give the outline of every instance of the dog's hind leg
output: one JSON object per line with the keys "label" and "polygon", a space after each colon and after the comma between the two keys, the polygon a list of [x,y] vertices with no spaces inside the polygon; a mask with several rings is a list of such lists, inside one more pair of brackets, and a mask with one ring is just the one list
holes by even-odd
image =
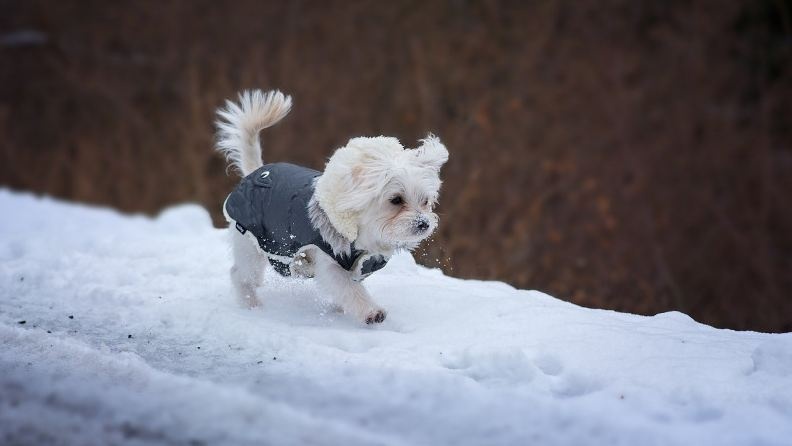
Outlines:
{"label": "dog's hind leg", "polygon": [[258,249],[254,242],[248,237],[239,233],[233,226],[229,228],[231,240],[233,263],[230,273],[232,283],[237,296],[240,302],[247,307],[252,308],[260,305],[260,302],[256,295],[256,289],[261,285],[265,269],[268,262],[266,257]]}

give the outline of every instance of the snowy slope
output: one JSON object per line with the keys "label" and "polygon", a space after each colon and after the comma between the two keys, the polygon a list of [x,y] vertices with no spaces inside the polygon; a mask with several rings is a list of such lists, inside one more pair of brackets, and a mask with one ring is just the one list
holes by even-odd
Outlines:
{"label": "snowy slope", "polygon": [[270,275],[260,292],[265,308],[245,311],[233,301],[227,276],[230,261],[224,231],[213,229],[206,211],[191,204],[170,209],[154,220],[0,190],[0,431],[0,444],[385,444],[390,445],[499,444],[792,444],[792,334],[774,335],[713,329],[677,312],[648,317],[582,308],[535,291],[517,290],[502,283],[458,280],[416,265],[409,255],[401,255],[365,283],[390,313],[382,326],[365,327],[334,311],[312,281],[292,282]]}

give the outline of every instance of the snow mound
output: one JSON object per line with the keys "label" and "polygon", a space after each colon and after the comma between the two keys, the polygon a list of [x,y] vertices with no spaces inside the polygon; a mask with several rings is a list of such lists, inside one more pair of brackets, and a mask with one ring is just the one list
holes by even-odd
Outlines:
{"label": "snow mound", "polygon": [[503,283],[459,280],[415,264],[411,256],[402,253],[365,282],[374,296],[390,313],[384,325],[368,328],[335,311],[313,281],[290,281],[271,274],[260,291],[264,309],[241,309],[231,296],[227,274],[230,264],[225,231],[213,229],[207,211],[191,204],[170,208],[153,219],[0,190],[0,301],[0,444],[432,444],[741,444],[789,444],[792,437],[792,334],[776,335],[713,329],[675,311],[649,317],[582,308],[535,291],[517,290]]}

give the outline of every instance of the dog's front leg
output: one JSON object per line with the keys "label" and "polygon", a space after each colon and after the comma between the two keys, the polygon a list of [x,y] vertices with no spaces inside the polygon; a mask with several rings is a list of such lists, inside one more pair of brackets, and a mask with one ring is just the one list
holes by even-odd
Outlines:
{"label": "dog's front leg", "polygon": [[344,269],[328,256],[323,254],[317,256],[315,275],[320,287],[330,293],[337,304],[341,306],[344,312],[352,315],[366,324],[381,323],[386,319],[386,312],[373,301],[362,283],[352,280],[352,274]]}

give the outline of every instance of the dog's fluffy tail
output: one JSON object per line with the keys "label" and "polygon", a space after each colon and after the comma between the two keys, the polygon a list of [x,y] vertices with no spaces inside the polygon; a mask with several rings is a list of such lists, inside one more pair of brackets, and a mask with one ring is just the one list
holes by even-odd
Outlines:
{"label": "dog's fluffy tail", "polygon": [[289,113],[292,104],[291,97],[284,94],[277,90],[266,92],[259,90],[248,90],[240,93],[238,103],[228,100],[223,108],[217,110],[217,140],[215,149],[224,155],[230,164],[240,172],[242,176],[246,176],[263,165],[261,148],[259,140],[259,132],[277,123]]}

